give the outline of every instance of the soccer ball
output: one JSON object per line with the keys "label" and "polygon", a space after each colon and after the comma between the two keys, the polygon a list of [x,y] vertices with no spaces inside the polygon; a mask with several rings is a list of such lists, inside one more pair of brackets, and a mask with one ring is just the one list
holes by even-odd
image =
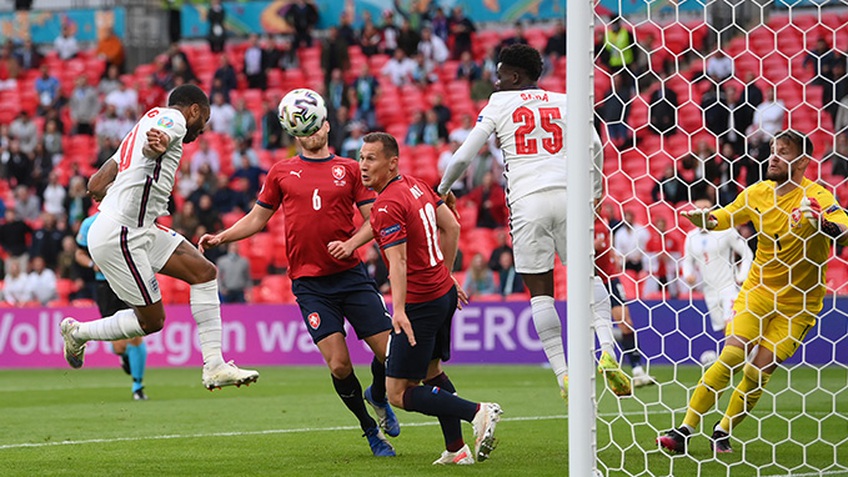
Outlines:
{"label": "soccer ball", "polygon": [[717,360],[717,353],[712,350],[707,350],[702,353],[700,357],[700,363],[704,366],[709,366]]}
{"label": "soccer ball", "polygon": [[324,101],[320,94],[310,89],[302,88],[293,90],[284,96],[278,106],[278,115],[281,125],[289,134],[299,137],[310,136],[318,131],[324,123],[327,117],[327,109]]}

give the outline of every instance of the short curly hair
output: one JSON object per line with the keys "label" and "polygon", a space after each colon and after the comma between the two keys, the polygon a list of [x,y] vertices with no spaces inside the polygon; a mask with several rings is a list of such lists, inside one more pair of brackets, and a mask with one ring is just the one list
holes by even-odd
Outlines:
{"label": "short curly hair", "polygon": [[504,65],[524,71],[531,81],[537,81],[542,74],[543,64],[541,54],[534,48],[525,44],[513,44],[501,50],[499,57],[499,61]]}

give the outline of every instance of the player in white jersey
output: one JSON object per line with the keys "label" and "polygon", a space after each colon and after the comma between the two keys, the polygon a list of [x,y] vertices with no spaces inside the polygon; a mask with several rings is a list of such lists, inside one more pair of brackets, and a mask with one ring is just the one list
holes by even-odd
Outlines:
{"label": "player in white jersey", "polygon": [[196,321],[204,363],[202,377],[203,385],[211,390],[223,386],[249,384],[259,379],[256,371],[244,370],[224,361],[221,351],[221,317],[215,266],[199,253],[184,237],[169,229],[155,223],[156,218],[167,214],[167,205],[182,154],[182,145],[193,141],[203,132],[210,115],[209,99],[201,89],[192,85],[182,85],[170,94],[168,108],[155,108],[147,112],[122,142],[117,152],[89,181],[89,192],[100,204],[100,214],[91,226],[88,236],[89,251],[118,297],[134,309],[119,311],[112,316],[90,322],[79,322],[69,317],[62,321],[61,330],[65,343],[64,356],[73,369],[82,367],[86,342],[90,340],[107,341],[132,338],[157,332],[164,327],[165,314],[155,273],[160,273],[180,279],[190,284],[190,302],[192,314]]}
{"label": "player in white jersey", "polygon": [[[476,152],[484,145],[491,134],[496,134],[504,154],[507,202],[510,209],[510,230],[512,235],[516,268],[530,292],[534,324],[561,389],[563,397],[568,398],[567,368],[562,337],[562,325],[555,307],[553,270],[556,253],[565,264],[566,252],[566,196],[567,180],[565,148],[566,95],[540,89],[535,85],[542,71],[541,55],[534,48],[518,43],[502,50],[499,59],[496,88],[464,143],[455,153],[438,188],[450,207],[454,199],[448,193],[452,184],[464,173]],[[614,357],[609,308],[609,294],[600,279],[595,277],[593,311],[605,308],[606,313],[593,313],[593,322],[602,350],[599,368],[605,375],[613,391],[619,395],[629,395],[631,391],[629,378],[623,373]],[[596,199],[601,197],[603,156],[600,139],[595,132],[592,139],[594,151],[594,190]]]}
{"label": "player in white jersey", "polygon": [[[732,318],[732,305],[740,289],[740,285],[747,277],[753,258],[753,254],[740,234],[733,227],[723,231],[711,231],[701,228],[696,228],[687,234],[684,247],[683,274],[686,283],[691,286],[701,283],[705,301],[710,315],[713,331],[723,333],[727,324]],[[711,209],[714,204],[708,199],[702,199],[695,202],[695,206],[700,209]],[[734,258],[735,253],[742,258],[737,264]]]}

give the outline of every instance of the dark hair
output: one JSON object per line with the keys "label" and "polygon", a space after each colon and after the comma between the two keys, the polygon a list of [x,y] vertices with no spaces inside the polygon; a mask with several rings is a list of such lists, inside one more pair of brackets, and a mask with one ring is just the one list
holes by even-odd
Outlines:
{"label": "dark hair", "polygon": [[499,57],[499,61],[504,65],[523,71],[531,81],[537,81],[541,75],[543,64],[540,53],[534,48],[528,45],[522,44],[515,44],[501,50]]}
{"label": "dark hair", "polygon": [[168,106],[180,106],[187,107],[196,104],[208,108],[210,107],[209,98],[203,90],[197,86],[192,84],[184,84],[175,88],[169,97]]}
{"label": "dark hair", "polygon": [[813,151],[813,144],[809,137],[801,134],[799,132],[789,129],[780,132],[774,137],[774,141],[778,141],[780,140],[787,141],[794,146],[796,150],[802,155],[812,157]]}
{"label": "dark hair", "polygon": [[399,147],[396,139],[391,135],[385,132],[372,132],[365,135],[362,139],[364,143],[374,143],[379,142],[382,144],[383,150],[387,157],[399,156]]}

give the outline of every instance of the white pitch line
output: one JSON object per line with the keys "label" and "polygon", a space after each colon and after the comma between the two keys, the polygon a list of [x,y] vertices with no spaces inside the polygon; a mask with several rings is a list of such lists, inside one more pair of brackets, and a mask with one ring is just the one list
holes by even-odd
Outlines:
{"label": "white pitch line", "polygon": [[799,474],[794,473],[790,474],[778,474],[763,476],[764,477],[814,477],[836,475],[846,475],[846,469],[842,470],[830,471],[824,471],[814,472]]}

